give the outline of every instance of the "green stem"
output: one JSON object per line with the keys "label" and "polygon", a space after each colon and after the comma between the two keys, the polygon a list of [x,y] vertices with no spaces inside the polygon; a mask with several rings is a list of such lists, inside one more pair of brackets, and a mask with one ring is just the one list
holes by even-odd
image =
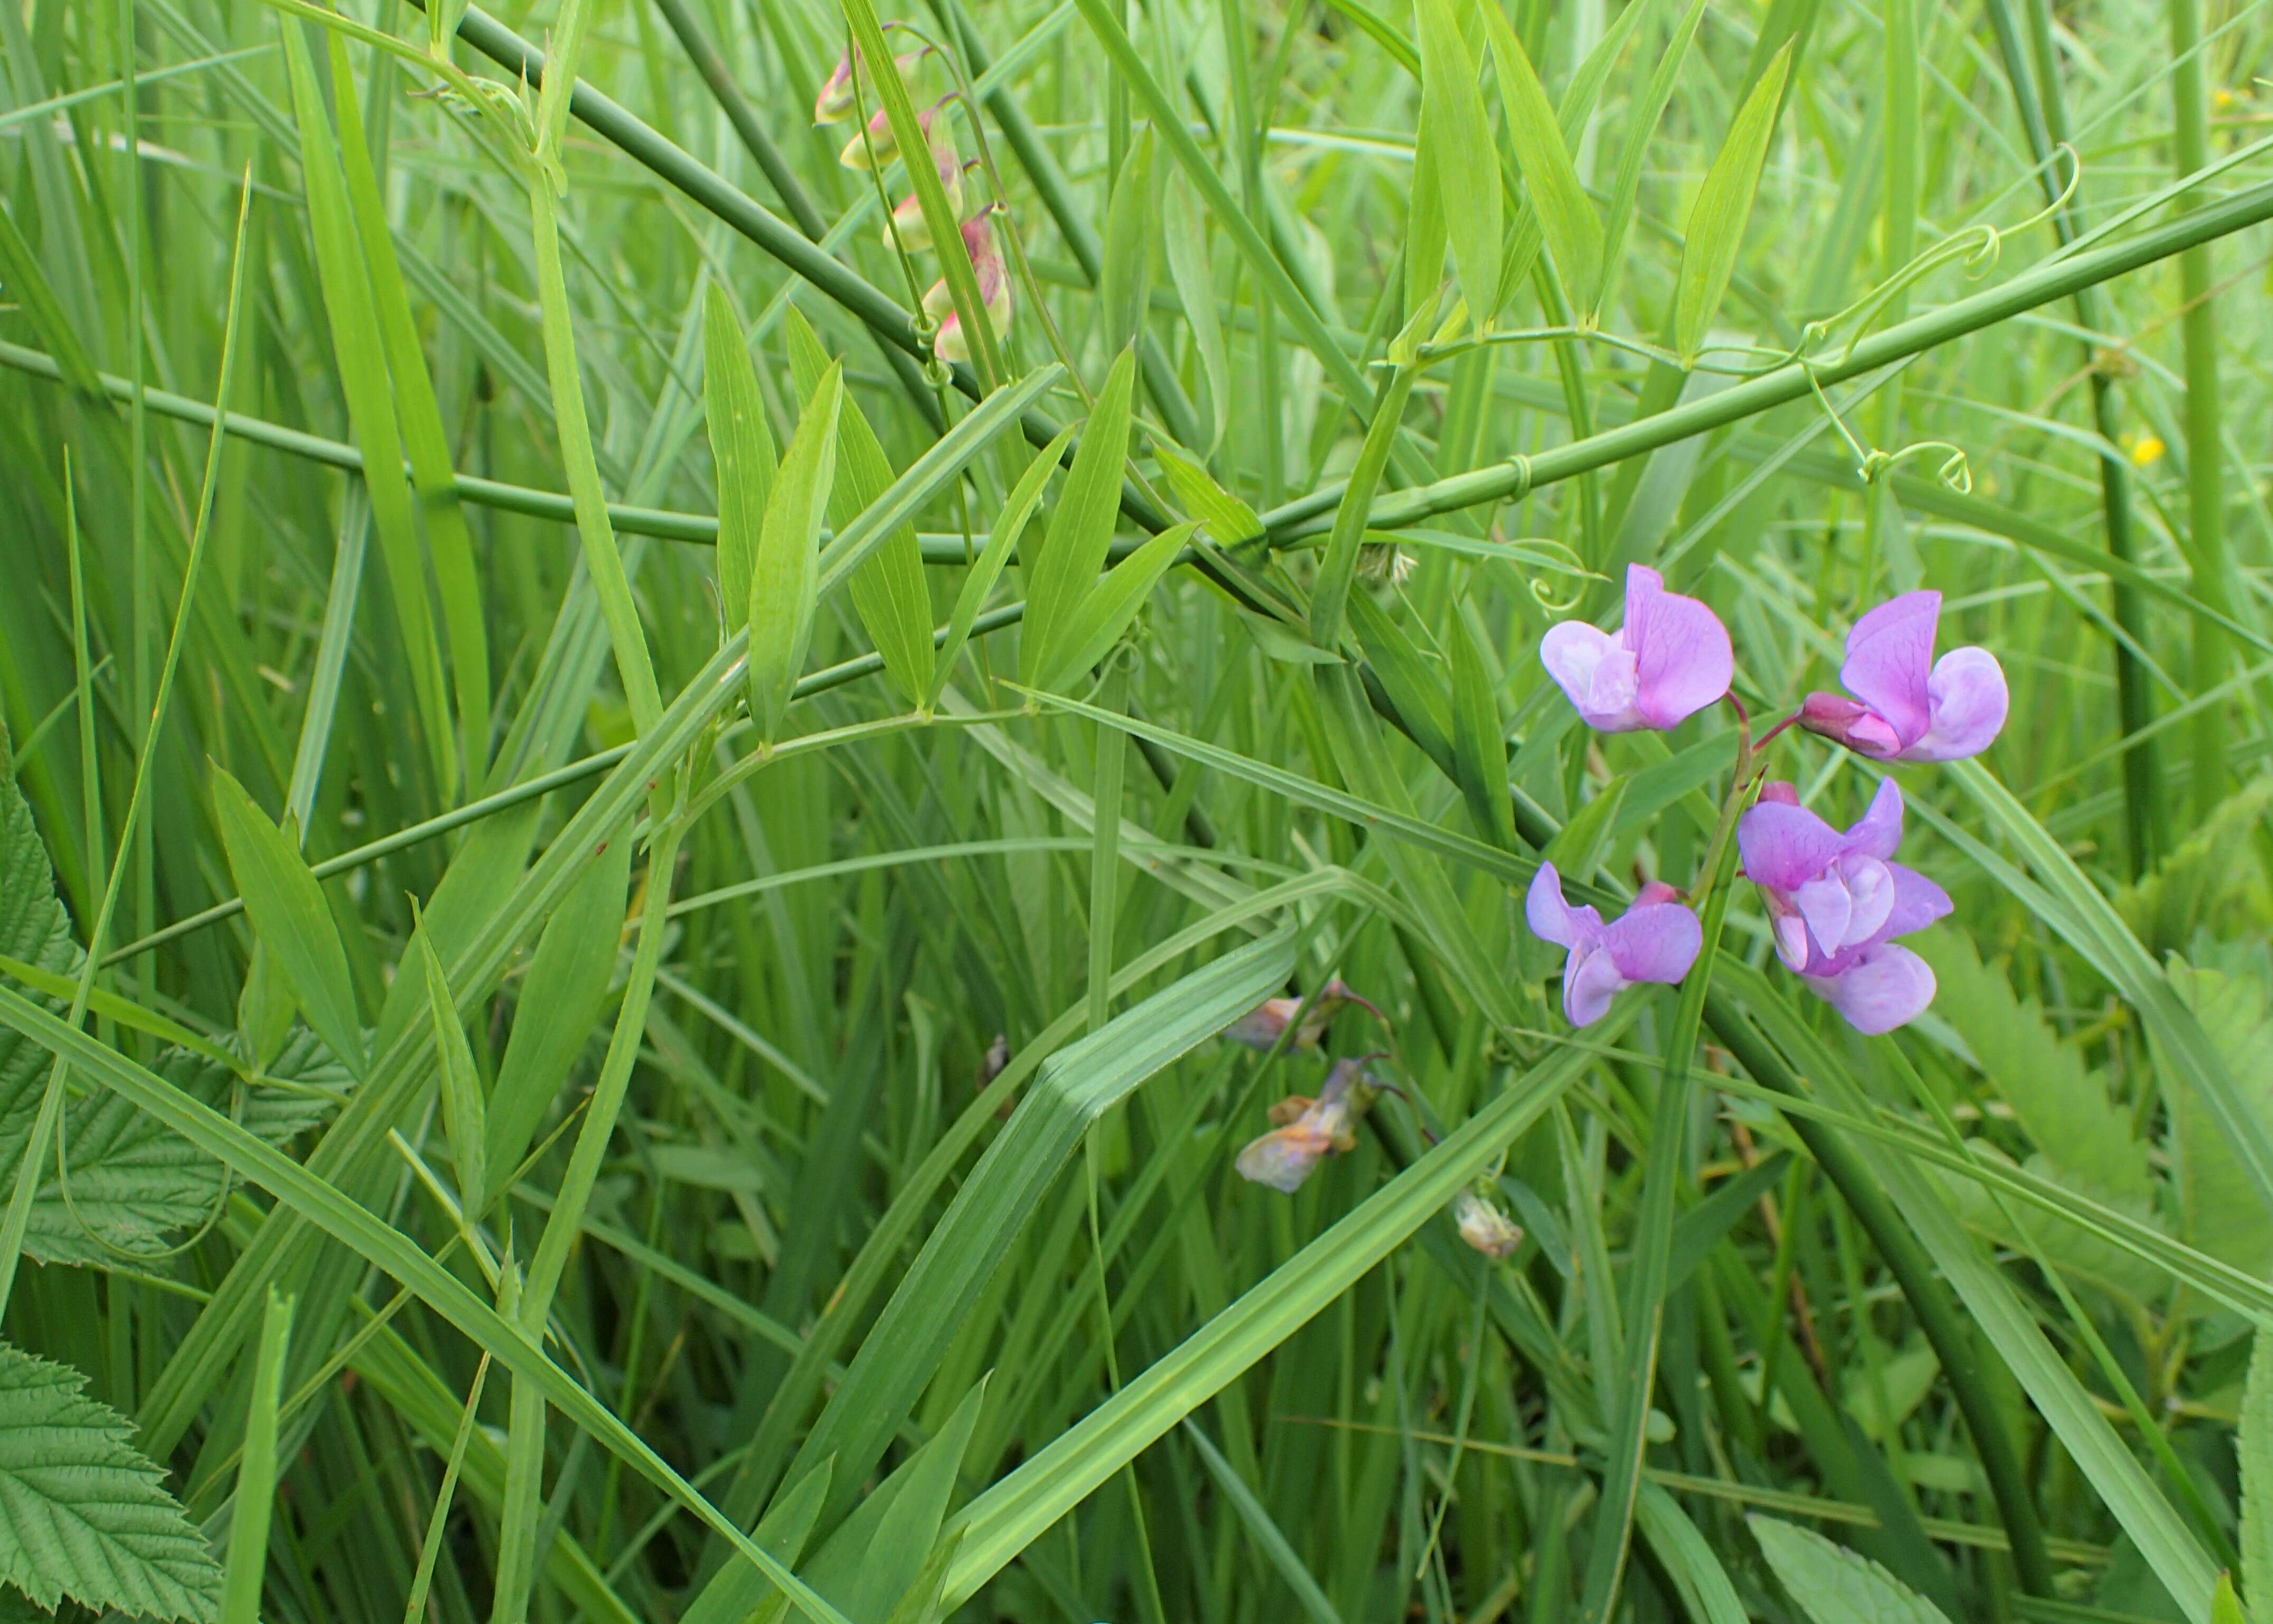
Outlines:
{"label": "green stem", "polygon": [[[2196,596],[2206,607],[2223,613],[2228,609],[2227,562],[2224,530],[2221,406],[2210,250],[2204,244],[2191,246],[2179,255],[2182,298],[2189,523],[2187,550]],[[2183,177],[2209,162],[2209,110],[2202,58],[2201,0],[2167,0],[2174,58],[2172,75],[2177,170]],[[2226,756],[2227,729],[2224,710],[2207,707],[2191,722],[2192,799],[2199,817],[2224,799],[2232,778]],[[2195,692],[2206,693],[2224,680],[2232,659],[2224,632],[2207,618],[2198,618],[2193,633],[2192,671]]]}

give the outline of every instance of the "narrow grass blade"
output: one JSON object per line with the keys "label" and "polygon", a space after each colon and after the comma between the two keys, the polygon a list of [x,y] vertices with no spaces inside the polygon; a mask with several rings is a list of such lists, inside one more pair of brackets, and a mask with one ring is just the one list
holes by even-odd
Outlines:
{"label": "narrow grass blade", "polygon": [[755,558],[778,459],[747,345],[724,289],[714,282],[705,292],[704,399],[718,492],[717,573],[724,635],[730,637],[747,626]]}
{"label": "narrow grass blade", "polygon": [[1007,498],[994,522],[985,549],[965,578],[950,616],[946,635],[937,651],[933,677],[925,695],[925,704],[935,707],[968,639],[980,607],[994,589],[1039,502],[1049,475],[1056,469],[1074,432],[1068,428],[1036,455]]}
{"label": "narrow grass blade", "polygon": [[1578,305],[1581,322],[1592,321],[1593,297],[1602,280],[1604,249],[1603,226],[1579,181],[1556,112],[1522,44],[1504,11],[1497,5],[1481,6],[1495,64],[1509,133],[1529,199],[1537,214],[1545,244],[1561,281]]}
{"label": "narrow grass blade", "polygon": [[818,532],[837,476],[839,423],[843,402],[841,371],[834,363],[819,380],[791,440],[768,500],[752,572],[747,616],[750,635],[748,677],[752,716],[765,740],[776,735],[806,658],[819,590]]}
{"label": "narrow grass blade", "polygon": [[262,1584],[266,1572],[271,1514],[278,1485],[278,1425],[285,1359],[294,1300],[271,1290],[253,1368],[250,1404],[231,1515],[220,1624],[259,1624]]}
{"label": "narrow grass blade", "polygon": [[[1496,315],[1501,265],[1503,206],[1496,140],[1481,91],[1479,65],[1470,52],[1451,0],[1418,0],[1415,9],[1422,74],[1423,116],[1429,126],[1436,185],[1442,199],[1452,256],[1474,326],[1488,329]],[[1497,7],[1484,7],[1487,15],[1497,15]]]}
{"label": "narrow grass blade", "polygon": [[1683,258],[1676,292],[1674,322],[1676,347],[1684,362],[1693,364],[1729,283],[1749,219],[1790,65],[1789,47],[1774,57],[1738,110],[1701,186],[1684,229]]}

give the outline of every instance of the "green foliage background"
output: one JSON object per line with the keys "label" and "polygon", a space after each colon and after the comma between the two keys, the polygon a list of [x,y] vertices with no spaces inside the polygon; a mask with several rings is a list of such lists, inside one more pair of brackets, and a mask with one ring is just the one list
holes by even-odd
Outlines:
{"label": "green foliage background", "polygon": [[[2267,12],[2259,0],[1669,1],[931,0],[894,15],[865,0],[17,0],[0,15],[0,1619],[915,1620],[2234,1620],[2273,1603],[2273,816]],[[1533,652],[1553,620],[1607,617],[1636,561],[1721,613],[1756,730],[1834,680],[1845,627],[1894,591],[1939,590],[1944,643],[1989,646],[2012,680],[2012,722],[1977,762],[1902,771],[1912,861],[1958,904],[1921,946],[1941,993],[1909,1029],[1862,1040],[1781,971],[1748,895],[1683,989],[1640,989],[1574,1035],[1519,902],[1541,855],[1611,907],[1649,877],[1693,885],[1740,746],[1731,710],[1663,734],[1587,734]],[[1271,1103],[1360,1054],[1399,1092],[1291,1199],[1232,1175]],[[947,129],[969,170],[846,168],[812,104],[851,39],[905,75],[857,86],[877,147]],[[1260,1002],[1339,977],[1366,996],[1315,1052],[1257,1056],[1213,1035]],[[1836,822],[1860,813],[1879,770],[1788,733],[1774,765]],[[1005,255],[1010,319],[980,327],[988,267],[948,252],[959,191]],[[1527,1233],[1504,1263],[1463,1247],[1447,1209],[1483,1187]],[[934,281],[971,356],[934,358]]]}

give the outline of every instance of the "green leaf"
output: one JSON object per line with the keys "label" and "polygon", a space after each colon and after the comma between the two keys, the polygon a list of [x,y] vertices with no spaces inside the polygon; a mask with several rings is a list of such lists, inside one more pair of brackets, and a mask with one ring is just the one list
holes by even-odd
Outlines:
{"label": "green leaf", "polygon": [[1502,8],[1494,3],[1481,5],[1497,67],[1501,98],[1517,160],[1549,256],[1582,321],[1592,317],[1594,293],[1602,280],[1603,228],[1579,181],[1553,108],[1529,58]]}
{"label": "green leaf", "polygon": [[2245,1588],[2262,1607],[2273,1598],[2273,1330],[2261,1327],[2254,1335],[2235,1447],[2240,1478],[2239,1549]]}
{"label": "green leaf", "polygon": [[1409,187],[1405,238],[1404,309],[1408,314],[1438,295],[1443,282],[1444,257],[1449,244],[1449,227],[1439,180],[1439,139],[1423,105],[1416,127],[1412,180]]}
{"label": "green leaf", "polygon": [[2250,1620],[2241,1605],[2234,1588],[2232,1573],[2221,1573],[2211,1600],[2210,1624],[2250,1624]]}
{"label": "green leaf", "polygon": [[1063,430],[1036,455],[1009,495],[992,528],[986,546],[963,583],[949,620],[947,635],[939,650],[925,703],[935,706],[968,638],[979,612],[1016,547],[1040,500],[1049,476],[1058,465],[1075,432],[1071,427]]}
{"label": "green leaf", "polygon": [[[1360,1204],[1164,1357],[975,1500],[958,1520],[965,1537],[948,1590],[951,1598],[966,1598],[1109,1477],[1288,1338],[1443,1209],[1464,1186],[1554,1102],[1593,1059],[1586,1052],[1564,1049],[1503,1090],[1410,1167]],[[1598,1039],[1614,1042],[1639,1005],[1633,1000],[1608,1018]]]}
{"label": "green leaf", "polygon": [[1151,590],[1189,543],[1198,526],[1189,522],[1164,530],[1116,565],[1089,592],[1052,640],[1052,666],[1042,677],[1042,686],[1056,688],[1074,680],[1106,656],[1138,613]]}
{"label": "green leaf", "polygon": [[1839,1546],[1809,1530],[1755,1514],[1745,1521],[1786,1590],[1816,1624],[1949,1624],[1945,1613],[1912,1591],[1877,1563]]}
{"label": "green leaf", "polygon": [[[774,1624],[787,1614],[790,1600],[766,1575],[744,1560],[731,1560],[716,1573],[681,1617],[681,1624]],[[753,1532],[754,1542],[784,1566],[794,1567],[802,1555],[824,1505],[833,1475],[833,1459],[824,1460],[779,1495]]]}
{"label": "green leaf", "polygon": [[477,1217],[488,1206],[487,1112],[481,1079],[442,963],[423,929],[414,929],[410,950],[427,988],[439,1077],[440,1101],[446,1138],[460,1184],[460,1200],[469,1221]]}
{"label": "green leaf", "polygon": [[1040,686],[1039,674],[1052,666],[1053,642],[1094,583],[1106,560],[1116,520],[1128,440],[1135,366],[1133,349],[1121,352],[1095,404],[1039,550],[1031,559],[1024,559],[1028,607],[1021,639],[1019,677],[1028,686]]}
{"label": "green leaf", "polygon": [[917,1582],[936,1543],[986,1390],[983,1379],[962,1399],[945,1426],[881,1484],[836,1530],[814,1557],[804,1575],[814,1588],[855,1620],[884,1619]]}
{"label": "green leaf", "polygon": [[1622,250],[1634,214],[1644,162],[1706,8],[1706,0],[1692,0],[1632,110],[1608,202],[1602,258],[1602,281],[1594,296],[1594,309],[1601,309],[1621,270]]}
{"label": "green leaf", "polygon": [[[856,611],[896,687],[912,703],[924,694],[932,669],[932,608],[919,545],[911,523],[890,525],[870,553],[851,570],[848,588]],[[889,458],[856,402],[845,398],[838,410],[834,482],[825,492],[829,524],[840,536],[896,482]],[[814,410],[821,386],[832,364],[808,325],[793,312],[786,325],[794,381],[806,412]]]}
{"label": "green leaf", "polygon": [[754,566],[777,459],[754,368],[742,332],[724,288],[713,282],[706,291],[704,320],[704,405],[716,475],[718,520],[716,565],[724,633],[730,638],[747,625]]}
{"label": "green leaf", "polygon": [[266,819],[234,777],[217,765],[213,771],[214,810],[232,875],[255,931],[268,948],[309,1022],[351,1071],[361,1077],[366,1066],[363,1034],[345,951],[321,887],[300,853],[297,841]]}
{"label": "green leaf", "polygon": [[339,384],[364,470],[379,471],[364,479],[406,660],[436,771],[446,786],[455,784],[455,758],[415,510],[401,470],[404,459],[380,323],[334,138],[326,119],[303,29],[290,26],[281,30],[299,129],[301,161],[309,223]]}
{"label": "green leaf", "polygon": [[1319,1624],[1342,1624],[1339,1614],[1318,1583],[1254,1492],[1203,1431],[1187,1416],[1182,1429],[1198,1454],[1209,1475],[1262,1553],[1286,1582],[1304,1613]]}
{"label": "green leaf", "polygon": [[1249,505],[1219,483],[1201,463],[1163,437],[1155,434],[1153,443],[1160,470],[1186,512],[1204,527],[1210,540],[1220,547],[1234,547],[1262,538],[1265,530],[1260,518]]}
{"label": "green leaf", "polygon": [[1674,1583],[1694,1624],[1747,1624],[1744,1608],[1718,1557],[1672,1494],[1656,1482],[1646,1481],[1639,1485],[1636,1505],[1635,1525]]}
{"label": "green leaf", "polygon": [[633,846],[632,831],[627,827],[611,836],[546,925],[521,989],[517,1014],[486,1112],[486,1185],[498,1190],[525,1154],[533,1135],[600,1023],[620,945]]}
{"label": "green leaf", "polygon": [[0,1342],[0,1582],[17,1588],[51,1613],[62,1599],[146,1617],[206,1623],[217,1619],[223,1573],[206,1542],[162,1485],[163,1470],[132,1447],[131,1423],[83,1392],[86,1379],[78,1372]]}
{"label": "green leaf", "polygon": [[278,1430],[283,1375],[294,1300],[271,1288],[256,1356],[231,1515],[221,1617],[221,1624],[259,1624],[259,1601],[267,1563],[269,1528],[278,1476]]}
{"label": "green leaf", "polygon": [[819,380],[791,440],[767,505],[753,570],[749,616],[750,643],[748,665],[752,714],[763,738],[770,741],[776,734],[809,647],[818,593],[818,532],[838,470],[838,429],[843,394],[840,367],[833,363]]}
{"label": "green leaf", "polygon": [[[1229,355],[1217,304],[1217,290],[1204,220],[1182,177],[1172,178],[1165,189],[1161,224],[1164,246],[1171,279],[1190,331],[1206,384],[1212,428],[1206,452],[1212,455],[1220,447],[1229,420],[1232,390]],[[1242,538],[1217,538],[1227,544]]]}
{"label": "green leaf", "polygon": [[1330,651],[1339,647],[1343,621],[1371,504],[1399,433],[1403,412],[1416,375],[1414,367],[1400,366],[1394,370],[1377,405],[1337,508],[1333,527],[1312,589],[1309,608],[1311,642]]}
{"label": "green leaf", "polygon": [[1521,850],[1514,823],[1503,721],[1483,654],[1465,616],[1456,611],[1450,617],[1453,752],[1457,779],[1480,833],[1508,851]]}
{"label": "green leaf", "polygon": [[1142,334],[1150,296],[1152,244],[1158,235],[1156,189],[1153,177],[1155,141],[1148,124],[1130,145],[1111,192],[1105,229],[1099,297],[1106,347],[1116,353],[1136,342]]}
{"label": "green leaf", "polygon": [[[1476,328],[1487,328],[1497,312],[1497,296],[1500,282],[1504,203],[1494,133],[1480,87],[1480,75],[1451,0],[1419,0],[1415,7],[1422,72],[1422,117],[1431,137],[1436,174],[1455,265]],[[1497,9],[1487,0],[1487,14]]]}
{"label": "green leaf", "polygon": [[1152,1076],[1259,1004],[1284,983],[1294,965],[1294,940],[1283,931],[1235,950],[1171,984],[1044,1063],[1006,1129],[982,1154],[880,1316],[798,1456],[802,1464],[836,1455],[841,1485],[858,1485],[930,1380],[937,1358],[1034,1212],[1088,1126]]}
{"label": "green leaf", "polygon": [[1740,108],[1699,191],[1687,222],[1676,294],[1674,326],[1677,349],[1685,363],[1693,363],[1732,276],[1773,132],[1791,59],[1789,45],[1777,54]]}
{"label": "green leaf", "polygon": [[2212,810],[2202,823],[2149,875],[2115,894],[2114,907],[2149,951],[2157,956],[2190,951],[2198,929],[2224,941],[2264,933],[2273,922],[2273,905],[2261,865],[2233,861],[2234,851],[2260,836],[2273,811],[2273,774],[2259,774]]}
{"label": "green leaf", "polygon": [[[2186,1238],[2202,1250],[2258,1275],[2273,1268],[2273,1226],[2257,1199],[2251,1177],[2217,1117],[2192,1091],[2182,1087],[2164,1091],[2181,1185],[2179,1208],[2186,1217]],[[2194,1015],[2216,1052],[2233,1069],[2235,1084],[2245,1090],[2245,1103],[2262,1119],[2273,1124],[2273,1090],[2264,1074],[2263,1057],[2273,1042],[2273,995],[2257,976],[2194,967],[2174,959],[2169,979],[2179,998]]]}
{"label": "green leaf", "polygon": [[[1426,659],[1403,628],[1366,592],[1355,592],[1348,599],[1349,619],[1367,660],[1398,714],[1405,732],[1450,779],[1458,780],[1458,770],[1453,753],[1453,719],[1441,672]],[[1331,663],[1320,658],[1313,663]]]}

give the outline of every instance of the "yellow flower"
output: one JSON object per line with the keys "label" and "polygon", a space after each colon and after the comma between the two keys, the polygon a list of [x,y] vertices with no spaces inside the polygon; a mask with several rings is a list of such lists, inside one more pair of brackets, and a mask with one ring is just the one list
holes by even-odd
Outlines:
{"label": "yellow flower", "polygon": [[2142,469],[2150,466],[2163,457],[2166,449],[2165,443],[2157,436],[2150,432],[2142,435],[2126,435],[2123,442],[2134,464]]}

